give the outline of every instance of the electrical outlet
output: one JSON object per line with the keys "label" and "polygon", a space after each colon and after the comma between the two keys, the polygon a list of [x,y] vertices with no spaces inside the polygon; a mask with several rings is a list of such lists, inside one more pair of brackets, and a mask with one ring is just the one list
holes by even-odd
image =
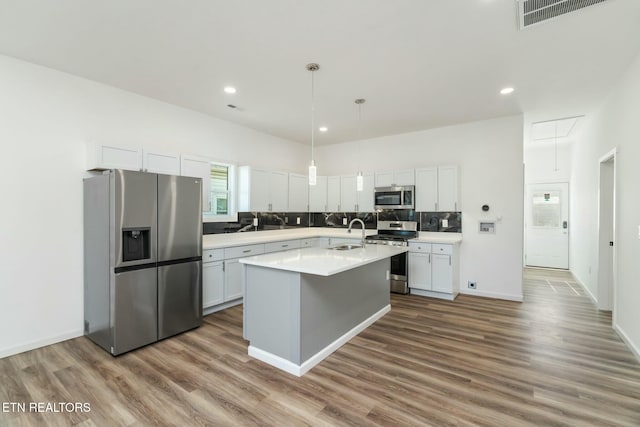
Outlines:
{"label": "electrical outlet", "polygon": [[347,219],[345,216],[342,220],[343,225],[348,225],[347,220]]}
{"label": "electrical outlet", "polygon": [[444,228],[448,228],[448,219],[442,219],[442,227]]}
{"label": "electrical outlet", "polygon": [[476,289],[477,287],[477,282],[473,281],[468,281],[468,288],[471,289]]}
{"label": "electrical outlet", "polygon": [[300,217],[297,217],[296,220],[296,224],[299,225],[301,224],[301,220]]}
{"label": "electrical outlet", "polygon": [[258,225],[258,219],[259,218],[255,217],[253,219],[253,226],[257,227]]}
{"label": "electrical outlet", "polygon": [[288,224],[289,222],[289,217],[287,216],[285,216],[285,224]]}

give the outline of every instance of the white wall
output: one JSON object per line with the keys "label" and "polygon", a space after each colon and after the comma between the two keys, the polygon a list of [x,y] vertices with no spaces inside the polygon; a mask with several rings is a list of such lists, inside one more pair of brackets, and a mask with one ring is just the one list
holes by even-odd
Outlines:
{"label": "white wall", "polygon": [[139,147],[208,156],[216,159],[277,169],[304,172],[310,154],[306,146],[270,136],[195,112],[0,55],[0,139],[2,146],[0,161],[0,179],[2,183],[2,198],[0,242],[0,357],[82,334],[83,317],[82,250],[82,179],[85,175],[85,142],[102,141]]}
{"label": "white wall", "polygon": [[524,152],[525,176],[525,183],[556,182],[569,182],[571,174],[571,143],[565,142],[557,145],[557,163],[556,160],[556,151],[554,143],[532,142],[525,144]]}
{"label": "white wall", "polygon": [[617,146],[617,198],[616,202],[617,222],[617,284],[614,300],[614,326],[640,358],[640,287],[638,283],[640,276],[640,199],[638,189],[640,181],[640,169],[637,164],[640,158],[640,63],[639,55],[618,83],[607,99],[597,111],[587,116],[573,148],[572,201],[572,222],[571,245],[573,249],[571,257],[572,272],[597,299],[598,207],[599,175],[599,159]]}
{"label": "white wall", "polygon": [[[316,149],[316,161],[319,175],[331,175],[356,173],[360,166],[364,171],[409,168],[454,164],[460,167],[462,215],[463,223],[463,242],[461,246],[460,267],[461,292],[506,299],[521,300],[522,296],[523,193],[523,116],[515,116],[367,140],[320,147]],[[502,216],[495,235],[482,235],[477,232],[479,219],[495,218]],[[475,290],[467,289],[467,280],[477,281],[479,287]],[[480,210],[483,204],[490,204],[491,211],[485,214]]]}

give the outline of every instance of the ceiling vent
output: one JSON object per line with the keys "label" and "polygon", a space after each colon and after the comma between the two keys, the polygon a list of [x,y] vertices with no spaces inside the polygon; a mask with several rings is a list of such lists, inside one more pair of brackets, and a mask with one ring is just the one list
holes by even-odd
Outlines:
{"label": "ceiling vent", "polygon": [[519,21],[520,29],[521,29],[550,20],[562,15],[604,2],[609,0],[518,0]]}

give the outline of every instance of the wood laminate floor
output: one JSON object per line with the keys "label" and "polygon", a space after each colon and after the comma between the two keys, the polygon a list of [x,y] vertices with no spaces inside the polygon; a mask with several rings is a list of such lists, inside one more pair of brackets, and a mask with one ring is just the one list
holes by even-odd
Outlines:
{"label": "wood laminate floor", "polygon": [[539,270],[525,270],[525,303],[510,302],[462,295],[452,302],[414,296],[392,295],[392,311],[299,379],[247,356],[247,342],[242,339],[242,310],[241,305],[206,317],[202,328],[115,358],[82,337],[0,360],[0,402],[31,402],[90,402],[90,412],[58,413],[0,413],[0,425],[69,425],[98,426],[129,425],[314,425],[365,425],[602,426],[640,426],[640,366],[612,329],[610,313],[599,312],[568,273]]}

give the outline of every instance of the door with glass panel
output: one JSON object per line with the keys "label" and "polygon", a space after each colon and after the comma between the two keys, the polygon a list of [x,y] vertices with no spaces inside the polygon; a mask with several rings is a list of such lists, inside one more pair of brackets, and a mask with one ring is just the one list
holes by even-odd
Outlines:
{"label": "door with glass panel", "polygon": [[547,184],[528,184],[527,189],[525,208],[525,262],[527,266],[569,269],[569,196],[568,183],[549,183]]}

